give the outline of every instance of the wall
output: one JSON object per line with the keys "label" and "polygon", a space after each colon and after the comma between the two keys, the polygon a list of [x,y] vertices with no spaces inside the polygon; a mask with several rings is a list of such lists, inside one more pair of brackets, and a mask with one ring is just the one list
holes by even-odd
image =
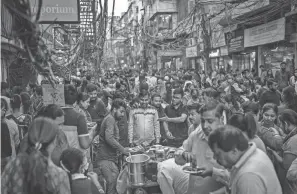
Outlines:
{"label": "wall", "polygon": [[177,22],[179,22],[183,20],[188,14],[188,1],[190,0],[177,0],[176,5],[177,3],[177,13],[178,11],[177,16]]}
{"label": "wall", "polygon": [[176,12],[177,10],[176,0],[171,0],[171,1],[169,0],[165,1],[155,0],[151,6],[151,7],[148,14],[149,14],[149,18],[150,20],[153,15],[154,17],[154,14],[162,12],[165,13],[163,12],[167,13]]}

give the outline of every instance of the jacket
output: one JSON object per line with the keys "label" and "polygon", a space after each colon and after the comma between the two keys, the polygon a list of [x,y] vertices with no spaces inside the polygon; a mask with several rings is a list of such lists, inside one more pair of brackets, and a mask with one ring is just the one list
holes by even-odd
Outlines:
{"label": "jacket", "polygon": [[160,139],[161,138],[160,131],[160,123],[158,120],[158,113],[156,109],[149,106],[145,109],[141,108],[138,108],[131,110],[129,117],[129,122],[128,133],[129,143],[134,143],[138,145],[144,142],[149,143],[156,139]]}

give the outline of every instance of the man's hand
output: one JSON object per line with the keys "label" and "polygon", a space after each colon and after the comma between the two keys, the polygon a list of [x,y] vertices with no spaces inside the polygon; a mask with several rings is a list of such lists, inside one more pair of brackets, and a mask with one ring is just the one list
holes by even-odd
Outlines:
{"label": "man's hand", "polygon": [[213,172],[213,168],[211,167],[200,167],[202,168],[197,168],[197,173],[195,174],[191,174],[195,176],[200,176],[204,178],[210,176],[212,176]]}
{"label": "man's hand", "polygon": [[182,157],[186,160],[187,163],[194,163],[195,159],[194,155],[189,152],[185,151],[182,153]]}
{"label": "man's hand", "polygon": [[167,138],[170,139],[175,139],[175,138],[170,131],[167,131],[166,134]]}
{"label": "man's hand", "polygon": [[98,180],[98,175],[94,172],[88,172],[87,176],[92,180]]}
{"label": "man's hand", "polygon": [[164,117],[162,117],[157,120],[163,122],[168,122],[168,117],[166,116]]}
{"label": "man's hand", "polygon": [[125,155],[129,155],[130,151],[130,148],[126,147],[127,148],[124,148],[123,154]]}

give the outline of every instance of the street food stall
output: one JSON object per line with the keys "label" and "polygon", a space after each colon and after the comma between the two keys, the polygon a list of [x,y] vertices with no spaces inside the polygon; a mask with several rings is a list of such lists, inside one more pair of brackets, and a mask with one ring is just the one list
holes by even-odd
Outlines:
{"label": "street food stall", "polygon": [[[173,157],[176,150],[176,148],[169,147],[158,145],[154,145],[145,149],[141,146],[133,147],[135,148],[130,148],[131,155],[125,158],[122,166],[122,170],[118,179],[118,185],[123,185],[121,181],[125,181],[125,178],[128,178],[126,183],[124,187],[119,186],[117,189],[121,191],[126,190],[125,194],[160,194],[162,193],[159,186],[157,179],[158,167],[158,163]],[[118,193],[124,193],[120,192]]]}

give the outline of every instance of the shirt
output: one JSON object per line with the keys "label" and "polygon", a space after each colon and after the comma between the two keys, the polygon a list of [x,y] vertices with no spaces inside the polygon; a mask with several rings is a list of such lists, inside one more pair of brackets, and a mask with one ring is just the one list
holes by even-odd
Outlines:
{"label": "shirt", "polygon": [[282,189],[272,163],[268,156],[263,152],[256,148],[256,146],[253,142],[248,149],[240,158],[232,168],[230,172],[230,182],[231,194],[282,194]]}
{"label": "shirt", "polygon": [[87,126],[86,119],[84,115],[78,112],[72,107],[63,107],[64,115],[64,125],[67,126],[73,126],[77,127],[77,132],[78,136],[87,136],[89,135]]}
{"label": "shirt", "polygon": [[[178,123],[168,122],[168,128],[169,130],[172,134],[175,139],[168,139],[167,145],[170,146],[175,147],[179,147],[184,143],[182,142],[188,138],[188,130],[187,119],[185,119],[185,121],[181,123]],[[186,114],[187,116],[187,111],[185,107],[182,105],[180,105],[177,109],[171,104],[172,105],[168,105],[165,109],[165,114],[170,118],[182,117],[181,116],[182,114]]]}
{"label": "shirt", "polygon": [[97,98],[96,100],[92,101],[90,101],[90,105],[89,105],[88,109],[87,109],[91,116],[93,122],[98,122],[102,121],[104,117],[105,117],[108,112],[107,113],[106,107],[104,103],[101,99]]}
{"label": "shirt", "polygon": [[99,192],[97,188],[93,182],[87,177],[82,174],[73,174],[71,175],[72,179],[71,190],[71,194],[99,194]]}
{"label": "shirt", "polygon": [[[208,144],[208,140],[201,127],[201,126],[189,135],[188,139],[185,140],[182,147],[182,150],[185,151],[192,153],[195,157],[197,162],[197,167],[214,167],[222,169],[224,167],[222,167],[215,161],[213,157],[214,155],[211,149]],[[219,189],[224,186],[223,184],[216,180],[217,178],[213,176],[214,177],[207,177],[203,178],[198,176],[190,176],[188,191],[188,194],[196,194],[198,190],[199,192],[197,193],[202,194],[207,193],[218,190]],[[177,154],[177,160],[185,162],[185,161],[182,156],[182,151],[178,151]]]}
{"label": "shirt", "polygon": [[[25,182],[27,173],[25,168],[23,168],[24,164],[27,159],[25,159],[29,156],[25,153],[20,153],[17,157],[9,162],[2,173],[1,182],[1,194],[31,194],[26,191],[27,183]],[[47,174],[48,178],[46,183],[49,188],[53,187],[53,194],[71,194],[69,180],[67,173],[65,171],[53,164],[51,160],[48,160],[47,169]],[[44,175],[38,175],[41,176],[46,176]]]}
{"label": "shirt", "polygon": [[119,152],[124,152],[124,148],[119,142],[119,129],[116,122],[114,117],[110,114],[108,114],[103,120],[101,125],[101,129],[99,133],[99,143],[97,152],[96,157],[97,155],[96,161],[104,160],[108,160],[112,161],[116,163],[118,162],[118,158]]}

